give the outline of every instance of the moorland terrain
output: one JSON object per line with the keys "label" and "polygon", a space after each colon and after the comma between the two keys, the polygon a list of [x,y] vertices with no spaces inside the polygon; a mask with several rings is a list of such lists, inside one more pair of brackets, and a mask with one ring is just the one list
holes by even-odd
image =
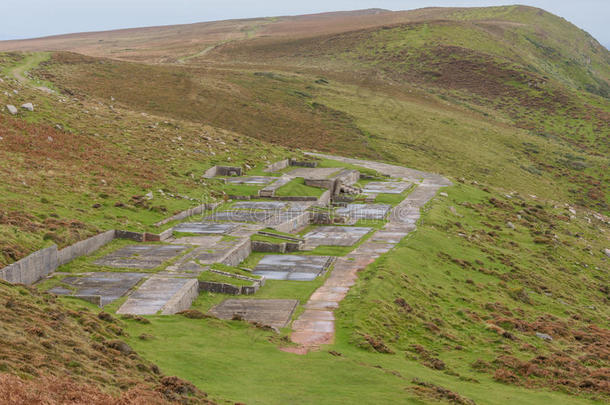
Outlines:
{"label": "moorland terrain", "polygon": [[[44,293],[45,286],[0,285],[0,399],[22,398],[95,403],[164,403],[168,402],[321,403],[474,403],[483,404],[604,403],[610,394],[609,267],[610,161],[610,53],[587,33],[558,16],[529,6],[480,8],[433,8],[396,12],[375,10],[239,20],[68,35],[30,40],[0,42],[0,176],[0,267],[53,244],[64,247],[108,229],[156,232],[156,222],[195,205],[212,200],[231,205],[229,195],[258,191],[201,177],[214,164],[239,166],[250,175],[261,175],[268,164],[311,151],[384,162],[439,174],[454,183],[425,206],[417,230],[362,271],[337,310],[334,342],[301,356],[278,349],[290,346],[290,326],[277,332],[238,320],[221,320],[203,315],[226,296],[202,292],[186,315],[115,316],[116,305],[103,310],[83,301]],[[267,282],[257,297],[306,301],[325,280],[302,282]],[[3,106],[33,103],[34,110],[9,114]],[[69,264],[68,273],[91,265],[85,260]],[[286,194],[315,192],[297,183]],[[244,265],[253,265],[261,258],[255,254]],[[340,164],[321,160],[322,167]]]}

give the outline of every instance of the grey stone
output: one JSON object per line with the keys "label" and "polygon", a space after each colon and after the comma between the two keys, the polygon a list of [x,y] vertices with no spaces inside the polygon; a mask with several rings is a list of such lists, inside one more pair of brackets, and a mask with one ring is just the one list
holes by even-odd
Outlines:
{"label": "grey stone", "polygon": [[553,340],[552,336],[549,335],[545,333],[536,332],[536,335],[537,337],[546,341],[551,341]]}
{"label": "grey stone", "polygon": [[19,113],[18,112],[17,108],[13,105],[6,105],[7,110],[8,110],[11,115],[15,115]]}
{"label": "grey stone", "polygon": [[610,257],[610,248],[606,248],[605,250],[604,248],[604,252],[606,256]]}
{"label": "grey stone", "polygon": [[277,180],[277,177],[261,176],[249,176],[247,177],[236,177],[226,178],[224,182],[231,184],[239,184],[260,185],[265,185]]}
{"label": "grey stone", "polygon": [[448,197],[448,194],[445,192],[440,192],[439,195],[444,197]]}
{"label": "grey stone", "polygon": [[189,223],[182,223],[177,225],[172,229],[175,231],[187,233],[202,234],[227,234],[233,230],[238,226],[235,224],[223,224],[208,222],[191,222]]}
{"label": "grey stone", "polygon": [[265,300],[253,299],[228,299],[211,309],[208,313],[221,319],[231,319],[238,317],[250,322],[256,322],[267,325],[279,330],[287,325],[290,321],[293,313],[298,303],[298,300],[274,299]]}
{"label": "grey stone", "polygon": [[60,295],[91,296],[101,296],[101,306],[106,305],[121,297],[137,284],[143,278],[148,275],[144,273],[101,272],[89,275],[81,277],[73,276],[63,278],[62,283],[74,286],[77,289],[73,292],[62,287],[52,288],[49,292]]}
{"label": "grey stone", "polygon": [[332,263],[333,258],[328,256],[296,255],[267,255],[261,259],[254,269],[253,274],[263,276],[268,279],[281,280],[306,281],[311,281],[325,272]]}
{"label": "grey stone", "polygon": [[515,229],[515,225],[511,222],[509,220],[506,224],[507,227],[514,230]]}
{"label": "grey stone", "polygon": [[358,242],[361,238],[370,232],[373,228],[367,227],[330,226],[324,226],[315,229],[305,235],[306,245],[313,247],[322,245],[333,246],[351,246]]}
{"label": "grey stone", "polygon": [[259,223],[263,223],[272,217],[273,214],[267,211],[258,211],[236,210],[231,211],[224,211],[216,212],[210,216],[203,219],[210,221],[219,221],[242,222]]}
{"label": "grey stone", "polygon": [[122,248],[103,257],[97,260],[94,264],[105,266],[120,268],[145,269],[151,269],[161,265],[166,261],[175,257],[187,249],[187,246],[181,245],[131,245]]}
{"label": "grey stone", "polygon": [[196,279],[172,277],[154,276],[145,281],[128,299],[118,310],[116,314],[152,315],[161,312],[161,314],[172,314],[189,308],[192,302],[197,297],[199,285]]}
{"label": "grey stone", "polygon": [[349,204],[345,207],[336,209],[336,214],[340,216],[344,216],[353,219],[366,219],[379,220],[384,219],[390,210],[391,206],[387,204]]}
{"label": "grey stone", "polygon": [[34,107],[32,103],[26,103],[22,105],[21,104],[21,109],[22,108],[31,112],[35,111],[34,110]]}
{"label": "grey stone", "polygon": [[408,189],[411,185],[411,183],[398,181],[390,181],[386,182],[371,182],[367,184],[363,187],[362,192],[366,194],[377,194],[381,193],[388,194],[400,194]]}

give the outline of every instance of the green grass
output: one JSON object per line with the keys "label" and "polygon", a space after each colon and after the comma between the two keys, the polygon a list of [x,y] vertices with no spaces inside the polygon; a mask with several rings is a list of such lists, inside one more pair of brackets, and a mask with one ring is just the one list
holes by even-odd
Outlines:
{"label": "green grass", "polygon": [[321,188],[313,187],[304,184],[304,178],[296,178],[291,181],[283,186],[279,188],[275,191],[275,196],[309,196],[318,197],[322,195],[326,190]]}
{"label": "green grass", "polygon": [[[538,339],[518,332],[520,340],[514,342],[500,338],[485,326],[485,321],[475,322],[464,316],[466,310],[478,311],[485,302],[500,302],[512,309],[524,305],[511,299],[508,291],[518,282],[510,280],[505,288],[498,277],[458,267],[439,258],[438,251],[472,262],[478,258],[490,269],[502,265],[493,263],[481,250],[481,242],[468,242],[446,228],[458,220],[465,229],[477,230],[483,222],[501,225],[509,212],[494,213],[492,209],[485,209],[491,217],[480,218],[472,209],[458,205],[464,201],[474,204],[485,204],[490,194],[470,186],[457,186],[448,190],[451,198],[438,200],[428,208],[418,231],[403,241],[390,255],[384,256],[364,271],[337,313],[337,334],[335,343],[302,357],[278,351],[281,339],[238,321],[192,320],[180,317],[150,317],[150,326],[128,321],[129,343],[140,353],[158,363],[163,370],[189,379],[215,395],[255,404],[296,403],[426,403],[413,389],[413,377],[442,386],[478,403],[501,404],[512,402],[523,404],[540,404],[552,402],[571,404],[601,403],[542,388],[534,390],[498,383],[488,374],[473,370],[470,365],[479,358],[490,360],[505,350],[518,351],[524,341],[543,351],[553,350]],[[498,231],[503,242],[485,241],[485,247],[510,255],[515,265],[524,266],[530,260],[542,260],[544,249],[535,245],[531,236],[518,225],[518,232]],[[255,298],[297,298],[303,303],[322,280],[304,283],[269,280]],[[410,344],[421,344],[445,362],[446,371],[429,369],[410,349]],[[396,354],[379,354],[362,342],[362,334],[370,334],[385,342]],[[561,317],[567,316],[555,299],[536,294],[533,303]],[[205,311],[222,300],[222,296],[202,294],[193,307]],[[509,240],[526,244],[527,250],[542,254],[522,256],[508,247]],[[424,325],[434,316],[443,319],[440,336],[426,329]],[[552,285],[555,294],[572,293],[562,280],[544,280]],[[414,315],[405,314],[393,300],[402,296],[414,310]],[[578,292],[583,306],[603,298],[600,294],[587,298],[588,292]],[[144,341],[136,338],[143,333],[153,335],[155,339]],[[448,206],[456,206],[461,217],[453,217]],[[585,226],[580,221],[567,225],[571,230]],[[587,315],[598,321],[603,319],[587,309]],[[593,262],[580,253],[578,260],[589,260],[589,268],[593,268]],[[525,319],[536,313],[527,307]],[[340,357],[329,355],[330,350],[341,353]],[[560,339],[552,345],[564,346]],[[474,284],[465,283],[465,279],[473,279]],[[194,366],[205,361],[206,367]],[[521,272],[518,277],[531,277]],[[426,312],[431,305],[435,312]],[[527,351],[519,354],[527,358]],[[462,350],[453,349],[461,344]]]}

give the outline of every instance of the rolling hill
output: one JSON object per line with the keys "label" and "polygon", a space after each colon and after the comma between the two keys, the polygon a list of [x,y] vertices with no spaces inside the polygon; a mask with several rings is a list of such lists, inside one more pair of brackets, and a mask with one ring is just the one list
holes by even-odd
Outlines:
{"label": "rolling hill", "polygon": [[[602,403],[609,398],[608,268],[610,193],[610,53],[587,33],[559,16],[526,5],[482,8],[431,8],[395,12],[378,9],[296,16],[271,17],[77,34],[0,43],[0,90],[4,104],[34,103],[34,112],[0,113],[0,265],[7,265],[51,243],[64,247],[106,229],[154,230],[153,223],[212,197],[227,199],[226,188],[200,176],[214,164],[233,164],[256,171],[269,163],[310,150],[381,161],[441,174],[456,183],[426,207],[418,231],[364,271],[338,310],[336,343],[300,358],[277,350],[286,337],[236,321],[153,316],[146,321],[113,319],[110,330],[97,319],[91,330],[103,329],[104,339],[125,339],[147,366],[138,368],[139,357],[122,362],[113,381],[84,353],[77,353],[73,370],[67,357],[56,374],[0,364],[0,371],[39,383],[45,378],[70,378],[75,372],[94,395],[150,395],[158,401],[178,400],[158,387],[164,380],[150,371],[152,360],[165,372],[184,378],[212,396],[250,403],[341,403],[345,401],[423,403]],[[13,334],[31,329],[38,318],[52,324],[39,309],[48,305],[83,324],[96,313],[95,307],[62,299],[46,304],[47,295],[2,284],[3,301],[26,300],[30,312],[26,323],[18,323],[8,309],[1,320]],[[192,309],[206,312],[217,298],[202,295]],[[93,331],[76,329],[72,333],[87,342],[101,340]],[[62,328],[54,340],[77,339]],[[204,401],[202,392],[191,390],[186,399]],[[139,371],[129,383],[121,383],[135,366]],[[9,362],[25,360],[11,351]],[[286,384],[270,393],[279,378]],[[57,352],[71,352],[63,343]]]}

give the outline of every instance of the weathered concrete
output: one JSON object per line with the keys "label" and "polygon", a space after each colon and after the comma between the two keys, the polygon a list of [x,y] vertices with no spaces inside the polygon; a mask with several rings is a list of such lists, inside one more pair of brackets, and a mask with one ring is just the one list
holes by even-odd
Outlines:
{"label": "weathered concrete", "polygon": [[250,255],[251,251],[251,242],[249,237],[244,237],[237,240],[218,240],[212,244],[204,244],[199,246],[179,259],[173,264],[167,267],[163,274],[196,275],[206,270],[206,267],[214,263],[221,263],[232,266],[237,265]]}
{"label": "weathered concrete", "polygon": [[100,272],[81,277],[75,276],[66,277],[62,279],[62,283],[68,284],[77,288],[74,292],[61,287],[55,287],[48,292],[60,295],[89,296],[99,296],[100,306],[106,305],[121,297],[137,284],[143,278],[148,274],[142,273],[104,272]]}
{"label": "weathered concrete", "polygon": [[214,166],[203,173],[203,178],[212,178],[218,176],[242,176],[242,171],[241,167],[227,166]]}
{"label": "weathered concrete", "polygon": [[303,349],[292,352],[304,353],[323,344],[331,344],[334,338],[334,309],[338,308],[339,303],[347,294],[350,287],[357,281],[357,273],[376,260],[379,256],[388,252],[405,236],[415,229],[415,223],[419,215],[419,210],[435,195],[439,188],[451,184],[448,180],[440,176],[397,166],[361,160],[321,155],[317,155],[369,168],[390,176],[408,179],[420,183],[414,191],[402,202],[391,211],[388,221],[383,230],[379,230],[366,242],[361,245],[348,255],[337,259],[333,271],[322,286],[314,292],[305,306],[305,310],[293,324],[292,341],[301,345]]}
{"label": "weathered concrete", "polygon": [[233,319],[237,317],[252,322],[256,322],[273,327],[278,330],[286,326],[290,321],[293,313],[298,303],[298,300],[285,300],[273,299],[269,300],[249,299],[228,299],[211,309],[208,313],[221,319]]}
{"label": "weathered concrete", "polygon": [[58,266],[58,253],[57,246],[53,246],[37,251],[22,259],[14,263],[3,268],[0,272],[0,279],[15,284],[23,284],[30,285],[40,280],[56,270]]}
{"label": "weathered concrete", "polygon": [[295,232],[300,229],[303,228],[309,224],[311,219],[311,212],[299,212],[292,211],[277,215],[274,222],[269,224],[270,227],[278,232],[291,233]]}
{"label": "weathered concrete", "polygon": [[334,258],[327,256],[295,255],[267,255],[261,259],[254,269],[253,274],[263,276],[268,279],[279,280],[310,281],[323,274],[333,262]]}
{"label": "weathered concrete", "polygon": [[328,226],[324,226],[315,229],[304,236],[306,241],[305,248],[311,248],[322,245],[333,246],[351,246],[358,242],[363,237],[373,229],[369,227]]}
{"label": "weathered concrete", "polygon": [[270,211],[265,211],[234,210],[232,210],[234,211],[222,211],[216,212],[212,215],[205,218],[205,220],[210,221],[220,221],[241,222],[260,223],[264,223],[274,215]]}
{"label": "weathered concrete", "polygon": [[335,175],[339,173],[344,168],[312,168],[302,167],[289,171],[288,175],[293,178],[298,177],[306,179],[315,180],[326,180],[331,178]]}
{"label": "weathered concrete", "polygon": [[160,276],[156,275],[145,281],[127,300],[118,310],[116,314],[152,315],[161,312],[161,314],[169,314],[178,312],[189,308],[193,300],[197,297],[199,285],[196,279],[169,277]]}
{"label": "weathered concrete", "polygon": [[255,252],[278,253],[286,253],[286,242],[276,243],[261,241],[252,240],[252,251]]}
{"label": "weathered concrete", "polygon": [[199,215],[206,211],[212,211],[222,203],[206,203],[186,210],[172,216],[156,223],[155,222],[155,226],[161,226],[173,221],[180,220],[191,217],[192,216]]}
{"label": "weathered concrete", "polygon": [[290,163],[288,159],[286,159],[271,164],[266,167],[263,171],[266,172],[276,172],[284,169],[288,167]]}
{"label": "weathered concrete", "polygon": [[234,184],[260,185],[265,185],[277,180],[277,177],[261,176],[249,176],[245,177],[233,177],[225,179],[225,183]]}
{"label": "weathered concrete", "polygon": [[200,234],[227,234],[236,228],[238,226],[235,224],[230,224],[226,223],[222,224],[209,222],[190,222],[188,223],[183,223],[176,225],[173,229],[174,231],[187,233]]}
{"label": "weathered concrete", "polygon": [[390,181],[388,182],[371,182],[365,185],[363,189],[362,188],[362,193],[369,194],[377,194],[381,193],[388,194],[400,194],[407,190],[412,184],[407,182],[399,181]]}
{"label": "weathered concrete", "polygon": [[293,178],[284,174],[283,176],[279,177],[276,181],[268,185],[259,191],[259,197],[274,197],[276,190],[293,180]]}
{"label": "weathered concrete", "polygon": [[233,204],[232,209],[252,210],[264,210],[281,211],[287,208],[289,204],[287,202],[273,201],[255,201],[251,202],[240,202]]}
{"label": "weathered concrete", "polygon": [[389,204],[349,204],[345,207],[336,209],[336,214],[339,216],[343,216],[349,219],[360,219],[381,220],[385,218],[392,208]]}
{"label": "weathered concrete", "polygon": [[182,245],[131,245],[126,246],[99,259],[95,263],[96,265],[120,268],[143,269],[152,269],[177,256],[189,247]]}
{"label": "weathered concrete", "polygon": [[111,241],[115,238],[115,230],[111,230],[78,242],[70,246],[58,251],[58,265],[60,266],[69,262],[76,258],[91,254]]}

